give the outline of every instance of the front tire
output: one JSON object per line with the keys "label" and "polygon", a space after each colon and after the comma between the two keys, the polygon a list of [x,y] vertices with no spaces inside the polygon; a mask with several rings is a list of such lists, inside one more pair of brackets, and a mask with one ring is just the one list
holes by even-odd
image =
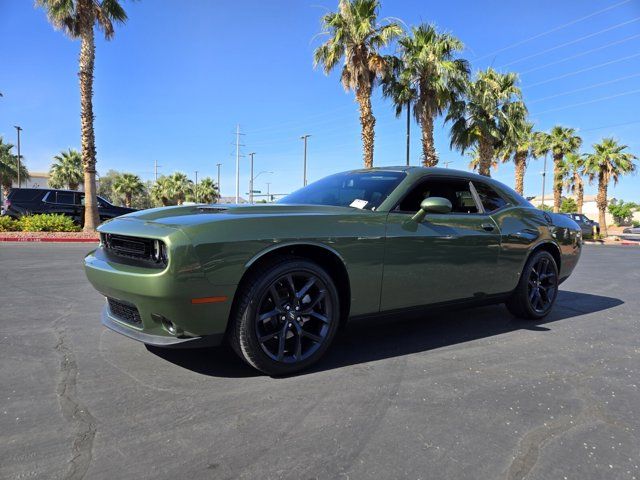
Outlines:
{"label": "front tire", "polygon": [[320,359],[334,338],[339,322],[340,311],[339,298],[334,282],[326,271],[315,263],[300,257],[287,256],[278,258],[266,266],[254,272],[241,288],[234,310],[229,338],[232,347],[241,358],[255,368],[269,375],[287,375],[308,367]]}
{"label": "front tire", "polygon": [[542,250],[532,255],[526,263],[517,287],[506,302],[506,307],[514,317],[535,320],[543,318],[551,311],[557,297],[558,287],[558,269],[554,258],[549,252]]}

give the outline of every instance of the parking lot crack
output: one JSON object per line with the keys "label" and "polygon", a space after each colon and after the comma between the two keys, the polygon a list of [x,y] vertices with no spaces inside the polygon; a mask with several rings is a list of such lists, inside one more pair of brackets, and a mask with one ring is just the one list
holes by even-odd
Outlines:
{"label": "parking lot crack", "polygon": [[55,349],[60,356],[60,379],[57,386],[57,395],[64,419],[75,427],[72,448],[72,456],[69,462],[68,470],[64,476],[65,480],[75,480],[84,478],[88,470],[92,456],[93,443],[96,433],[96,422],[94,418],[85,406],[81,404],[77,396],[77,384],[78,368],[73,351],[70,347],[62,323],[69,313],[57,318],[54,322],[54,329],[58,340]]}

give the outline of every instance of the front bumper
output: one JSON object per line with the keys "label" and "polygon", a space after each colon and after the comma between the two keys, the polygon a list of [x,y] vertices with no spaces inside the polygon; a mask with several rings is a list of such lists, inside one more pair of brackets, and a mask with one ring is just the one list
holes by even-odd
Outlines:
{"label": "front bumper", "polygon": [[108,305],[105,305],[102,312],[102,324],[106,327],[120,334],[148,345],[169,348],[193,348],[209,346],[219,346],[222,342],[224,337],[223,333],[197,337],[180,338],[171,336],[149,334],[124,324],[111,314]]}
{"label": "front bumper", "polygon": [[[151,345],[166,346],[212,342],[212,344],[220,343],[225,333],[236,287],[235,285],[214,285],[203,273],[199,263],[190,252],[190,242],[180,242],[180,239],[166,237],[162,240],[172,246],[173,257],[166,269],[160,270],[128,265],[114,261],[99,248],[85,257],[85,272],[90,283],[104,296],[133,306],[139,313],[140,323],[134,325],[113,314],[107,304],[102,315],[102,322],[111,329],[126,336]],[[199,303],[192,300],[206,297],[227,298],[219,303]],[[162,319],[167,319],[178,328],[172,333],[164,325]]]}

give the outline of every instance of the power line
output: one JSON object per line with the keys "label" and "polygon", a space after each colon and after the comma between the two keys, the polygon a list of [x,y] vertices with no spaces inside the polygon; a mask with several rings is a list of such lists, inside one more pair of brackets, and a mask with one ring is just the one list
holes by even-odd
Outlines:
{"label": "power line", "polygon": [[632,0],[625,0],[603,9],[597,11],[564,24],[520,41],[516,42],[512,44],[479,57],[475,57],[475,61],[486,58],[529,42],[555,32],[558,31],[587,19],[618,7],[631,1]]}
{"label": "power line", "polygon": [[525,56],[511,62],[504,64],[497,68],[501,69],[521,62],[559,49],[582,41],[618,28],[639,21],[640,17],[636,17],[632,19],[615,25],[602,30],[598,31],[568,42],[563,43],[536,53]]}
{"label": "power line", "polygon": [[592,128],[586,129],[580,129],[581,132],[585,132],[601,130],[603,129],[617,127],[631,125],[640,123],[640,119],[636,121],[625,122],[621,123],[608,125]]}
{"label": "power line", "polygon": [[565,106],[534,113],[534,116],[545,114],[547,113],[559,111],[575,107],[594,103],[615,98],[630,95],[637,93],[640,93],[640,89],[636,89],[616,94],[598,98],[583,102],[576,103]]}
{"label": "power line", "polygon": [[520,76],[526,74],[536,71],[555,65],[562,63],[566,61],[581,57],[591,53],[605,49],[611,46],[618,45],[634,39],[640,37],[640,34],[636,34],[629,37],[606,44],[602,46],[591,49],[556,61],[552,62],[527,70],[518,72]]}
{"label": "power line", "polygon": [[640,56],[640,53],[627,56],[617,59],[588,67],[570,72],[559,76],[548,79],[532,84],[527,85],[523,85],[524,88],[530,88],[548,83],[584,72],[589,71],[623,61]]}
{"label": "power line", "polygon": [[634,74],[621,77],[611,80],[590,85],[556,94],[547,96],[532,100],[527,100],[528,105],[555,98],[578,92],[587,90],[601,86],[619,82],[630,78],[634,78],[640,76],[640,73],[636,73]]}

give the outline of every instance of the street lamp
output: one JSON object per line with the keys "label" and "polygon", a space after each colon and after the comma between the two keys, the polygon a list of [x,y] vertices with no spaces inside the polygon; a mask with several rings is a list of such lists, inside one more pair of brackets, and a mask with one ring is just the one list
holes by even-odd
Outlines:
{"label": "street lamp", "polygon": [[264,173],[268,174],[272,174],[275,172],[269,171],[261,171],[253,177],[251,178],[250,185],[250,202],[253,203],[253,190],[255,179],[257,179],[260,175]]}
{"label": "street lamp", "polygon": [[21,188],[21,180],[20,176],[21,164],[21,156],[20,137],[20,133],[23,129],[19,126],[14,126],[17,132],[17,153],[18,151],[17,165],[18,169],[17,170],[17,176],[18,188]]}
{"label": "street lamp", "polygon": [[304,141],[304,151],[303,170],[303,186],[307,186],[307,139],[312,135],[308,134],[305,134],[299,138]]}
{"label": "street lamp", "polygon": [[217,181],[218,193],[219,197],[221,195],[220,182],[220,169],[222,165],[221,163],[218,163],[216,164],[217,168]]}

